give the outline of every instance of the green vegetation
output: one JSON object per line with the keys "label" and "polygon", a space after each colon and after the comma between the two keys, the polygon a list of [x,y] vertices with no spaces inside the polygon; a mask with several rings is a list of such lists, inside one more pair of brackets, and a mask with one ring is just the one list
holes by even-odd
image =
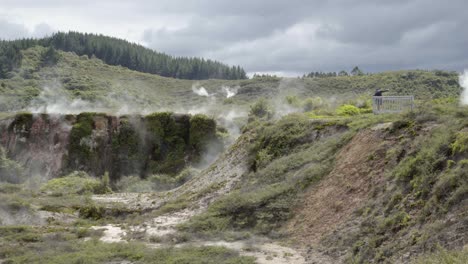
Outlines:
{"label": "green vegetation", "polygon": [[[180,233],[163,239],[154,237],[152,242],[188,241],[191,237],[242,238],[242,234],[266,235],[274,239],[284,235],[279,231],[293,215],[302,195],[317,186],[334,168],[336,156],[357,132],[379,124],[378,139],[388,143],[388,148],[377,153],[368,153],[366,158],[377,167],[369,167],[369,173],[380,170],[369,186],[369,197],[352,215],[353,222],[345,222],[345,230],[334,230],[320,242],[333,254],[348,252],[347,261],[356,263],[391,262],[406,252],[427,252],[436,248],[439,242],[443,248],[457,248],[460,236],[453,235],[465,231],[466,215],[462,206],[468,197],[468,113],[466,107],[457,106],[460,90],[457,73],[438,71],[399,71],[364,75],[358,68],[350,73],[314,73],[301,79],[260,76],[245,80],[205,80],[195,84],[191,81],[168,78],[109,65],[123,65],[131,69],[180,78],[200,78],[211,77],[202,62],[178,60],[155,69],[152,62],[135,63],[141,59],[139,48],[117,51],[114,40],[89,34],[83,43],[75,43],[77,35],[60,33],[49,39],[50,43],[41,47],[36,40],[15,42],[16,48],[9,42],[0,42],[7,58],[0,53],[0,110],[18,110],[43,97],[39,96],[54,78],[58,89],[65,97],[103,103],[104,108],[117,109],[125,102],[129,108],[186,110],[193,106],[204,106],[213,100],[213,109],[240,109],[249,112],[249,122],[243,129],[242,141],[248,152],[248,170],[235,185],[232,191],[211,202],[206,211],[178,227]],[[174,199],[168,199],[154,211],[146,212],[139,203],[133,208],[107,207],[90,199],[91,194],[107,193],[111,184],[116,192],[146,192],[163,191],[177,187],[191,179],[197,173],[185,166],[200,163],[202,153],[213,148],[219,151],[224,130],[219,128],[213,118],[203,115],[178,115],[167,111],[146,116],[125,116],[115,120],[106,114],[86,113],[66,118],[72,125],[67,159],[67,171],[83,170],[104,176],[100,180],[79,172],[47,181],[39,191],[27,187],[32,183],[23,180],[21,167],[9,158],[10,154],[0,148],[0,181],[1,210],[9,212],[13,222],[20,219],[39,227],[9,226],[0,228],[0,258],[12,263],[61,263],[65,261],[88,263],[125,260],[141,263],[166,263],[252,263],[252,258],[243,258],[223,248],[174,248],[151,250],[139,243],[117,244],[103,244],[97,240],[101,234],[93,232],[88,226],[121,223],[122,219],[136,221],[186,209],[194,209],[200,199],[222,187],[224,183],[210,185],[196,193],[187,192]],[[411,113],[388,115],[372,115],[370,98],[375,88],[390,89],[389,95],[416,94],[417,110]],[[0,116],[13,120],[7,129],[22,138],[30,138],[35,117],[30,113],[22,113],[13,117],[8,114]],[[421,258],[420,262],[435,260],[448,263],[467,262],[464,251],[443,251]],[[271,105],[279,102],[287,107],[304,113],[288,115],[276,120]],[[197,96],[191,90],[192,85],[206,88],[216,99]],[[221,92],[221,86],[238,87],[238,93],[227,100]],[[213,78],[243,79],[237,68]],[[158,199],[170,197],[170,191],[151,195],[154,205]],[[39,218],[38,210],[44,210],[46,217]],[[92,47],[95,57],[87,55]],[[105,163],[96,161],[105,156]],[[173,70],[174,65],[186,67]],[[113,54],[103,55],[105,49]],[[332,95],[338,95],[332,100],[327,100]],[[117,54],[126,55],[117,60]]]}
{"label": "green vegetation", "polygon": [[62,196],[76,194],[82,194],[86,193],[101,194],[111,192],[109,185],[109,178],[108,174],[104,175],[102,181],[91,177],[84,172],[78,171],[80,172],[74,172],[66,176],[49,180],[45,185],[41,187],[41,191],[53,196]]}
{"label": "green vegetation", "polygon": [[351,105],[346,104],[341,106],[337,109],[337,114],[341,116],[351,116],[358,115],[360,112],[359,108],[355,107],[357,106]]}
{"label": "green vegetation", "polygon": [[415,262],[417,264],[459,264],[468,263],[468,251],[467,249],[459,250],[446,250],[442,248],[431,254],[427,254],[418,258]]}
{"label": "green vegetation", "polygon": [[42,66],[53,66],[57,64],[59,60],[59,55],[57,51],[56,51],[54,47],[50,46],[45,52],[43,52],[41,60],[42,60]]}
{"label": "green vegetation", "polygon": [[[222,232],[250,230],[256,233],[273,235],[276,229],[291,217],[291,210],[294,206],[298,194],[306,187],[317,182],[332,169],[335,153],[350,139],[353,132],[335,134],[336,130],[341,131],[341,125],[330,123],[314,122],[302,115],[289,115],[276,122],[258,122],[252,127],[250,133],[256,135],[251,142],[251,171],[237,187],[237,189],[211,204],[206,212],[193,218],[187,223],[179,227],[181,231],[200,233],[204,235],[216,236]],[[313,140],[319,133],[322,137],[320,141]],[[335,137],[327,137],[334,133]],[[343,132],[347,128],[343,126]]]}
{"label": "green vegetation", "polygon": [[[388,187],[377,189],[375,193],[383,192],[378,196],[385,198],[368,201],[359,232],[343,239],[355,240],[354,250],[350,257],[353,263],[366,263],[370,260],[377,261],[386,261],[391,260],[396,251],[412,248],[434,248],[436,241],[429,239],[442,232],[450,233],[450,223],[443,221],[449,212],[457,214],[459,207],[468,196],[468,180],[466,156],[464,137],[464,130],[468,124],[463,121],[466,117],[466,108],[459,108],[457,102],[440,102],[431,107],[434,102],[429,102],[416,111],[402,115],[387,131],[392,135],[398,137],[399,141],[397,146],[388,152],[386,160],[392,165],[388,170]],[[443,251],[434,256],[434,263],[462,263],[457,259],[463,259],[463,254]],[[418,263],[424,263],[430,258],[422,258]],[[412,239],[407,239],[409,233]]]}
{"label": "green vegetation", "polygon": [[207,115],[198,114],[191,117],[190,122],[190,144],[196,153],[200,154],[207,150],[207,147],[218,148],[220,152],[222,149],[222,143],[221,139],[217,135],[217,128],[215,120],[206,116]]}
{"label": "green vegetation", "polygon": [[[126,243],[104,243],[98,240],[102,235],[102,231],[92,229],[90,226],[115,221],[123,211],[117,211],[118,208],[105,208],[94,202],[88,196],[90,192],[95,191],[99,182],[90,178],[80,171],[72,175],[50,180],[42,186],[41,191],[33,189],[28,189],[27,184],[16,184],[0,183],[0,192],[2,220],[6,213],[10,221],[0,223],[0,259],[7,263],[100,263],[112,261],[120,262],[125,261],[144,263],[254,263],[254,257],[242,257],[237,253],[222,247],[210,247],[186,246],[177,248],[168,246],[160,249],[151,248],[140,242],[130,241]],[[42,214],[37,214],[37,210],[44,210],[48,212],[60,214],[46,214],[46,220]],[[43,192],[49,192],[61,193],[61,197],[52,197]],[[185,199],[198,199],[199,193],[188,195]],[[74,217],[75,210],[79,214],[80,220]],[[212,186],[210,190],[202,191],[206,192],[215,190],[217,186]],[[14,224],[11,219],[17,221],[25,225]],[[103,177],[101,184],[106,184],[107,180]],[[169,206],[165,210],[169,210]]]}
{"label": "green vegetation", "polygon": [[250,106],[249,118],[264,118],[268,119],[272,117],[273,113],[273,111],[270,106],[266,100],[262,98]]}
{"label": "green vegetation", "polygon": [[69,162],[68,166],[71,170],[83,168],[92,160],[95,155],[93,148],[91,144],[91,137],[93,130],[94,121],[93,119],[96,114],[94,113],[82,113],[77,116],[77,120],[75,124],[74,124],[70,133],[69,154]]}
{"label": "green vegetation", "polygon": [[465,132],[459,132],[457,133],[455,141],[451,144],[452,153],[455,154],[460,154],[466,152],[468,149],[468,132],[464,131]]}
{"label": "green vegetation", "polygon": [[7,45],[7,43],[3,41],[0,41],[0,78],[8,78],[9,76],[9,72],[10,72],[21,65],[22,55],[18,46],[12,45]]}
{"label": "green vegetation", "polygon": [[151,175],[143,179],[138,176],[126,176],[121,178],[114,184],[116,189],[121,192],[145,192],[160,191],[172,189],[177,187],[181,185],[186,182],[199,172],[198,170],[191,168],[186,168],[177,175],[176,176],[164,174],[159,174]]}
{"label": "green vegetation", "polygon": [[[0,248],[0,257],[10,263],[102,263],[108,261],[128,261],[142,263],[248,263],[254,263],[254,259],[250,257],[241,257],[236,253],[221,247],[190,247],[155,249],[150,249],[143,244],[134,242],[128,243],[113,243],[109,244],[98,241],[96,236],[85,229],[77,228],[68,229],[60,228],[33,228],[21,226],[11,226],[7,227],[0,227],[0,240],[2,244]],[[88,234],[95,237],[88,241],[81,240],[82,236]],[[22,250],[16,250],[20,242]]]}
{"label": "green vegetation", "polygon": [[0,72],[0,78],[4,77],[10,71],[21,64],[21,50],[39,45],[49,48],[44,57],[44,64],[49,65],[56,61],[53,49],[57,49],[70,52],[74,52],[80,56],[85,55],[89,57],[95,56],[100,59],[111,65],[118,65],[142,72],[156,74],[163,76],[184,79],[210,79],[214,78],[223,79],[246,79],[245,71],[239,66],[234,66],[230,67],[219,62],[197,58],[173,57],[121,39],[92,34],[73,32],[64,33],[60,32],[48,37],[41,39],[26,39],[0,42],[0,61],[5,63]]}
{"label": "green vegetation", "polygon": [[19,183],[24,181],[25,179],[24,170],[20,164],[12,160],[7,157],[7,154],[4,148],[0,146],[0,182]]}
{"label": "green vegetation", "polygon": [[[117,111],[124,105],[136,111],[147,109],[168,109],[179,112],[182,106],[205,106],[214,102],[209,98],[195,95],[192,90],[193,85],[202,86],[218,100],[212,109],[221,109],[242,108],[248,111],[248,106],[262,98],[267,99],[289,96],[299,98],[320,97],[324,99],[333,96],[335,101],[323,102],[331,104],[331,111],[334,112],[336,105],[340,105],[361,95],[370,97],[376,88],[389,89],[388,95],[415,95],[417,100],[425,100],[436,98],[457,97],[461,92],[457,73],[434,71],[404,71],[386,72],[360,76],[340,76],[325,78],[284,79],[276,77],[259,77],[243,80],[221,80],[217,79],[203,80],[194,83],[193,81],[162,77],[157,75],[138,72],[118,66],[112,66],[95,57],[80,56],[73,53],[57,50],[58,63],[54,66],[42,67],[43,56],[48,51],[46,47],[35,46],[27,49],[20,48],[22,59],[21,64],[8,72],[8,76],[0,79],[0,111],[8,111],[17,110],[43,102],[43,98],[38,97],[44,89],[56,89],[53,94],[60,94],[64,98],[74,99],[79,98],[93,103],[97,102],[104,108]],[[222,86],[237,87],[238,93],[228,100],[229,104],[222,104],[226,97],[222,91]],[[304,103],[303,108],[309,111],[310,107]],[[354,103],[347,103],[359,106]]]}

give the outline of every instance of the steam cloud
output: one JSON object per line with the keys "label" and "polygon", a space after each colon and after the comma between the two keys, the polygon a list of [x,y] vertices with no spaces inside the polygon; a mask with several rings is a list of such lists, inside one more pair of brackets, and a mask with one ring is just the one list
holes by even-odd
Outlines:
{"label": "steam cloud", "polygon": [[238,91],[239,87],[237,87],[231,88],[227,86],[223,86],[222,89],[225,94],[226,92],[226,98],[230,98],[236,95]]}
{"label": "steam cloud", "polygon": [[199,87],[198,89],[196,84],[194,85],[192,85],[192,91],[196,94],[200,96],[210,97],[211,96],[204,87]]}
{"label": "steam cloud", "polygon": [[459,83],[463,88],[463,90],[461,96],[461,104],[464,105],[468,105],[468,70],[465,70],[464,73],[459,76]]}
{"label": "steam cloud", "polygon": [[63,114],[76,114],[84,111],[88,111],[92,110],[97,112],[105,108],[102,104],[78,99],[71,100],[64,91],[59,83],[54,82],[44,87],[41,93],[31,103],[27,110],[33,113]]}

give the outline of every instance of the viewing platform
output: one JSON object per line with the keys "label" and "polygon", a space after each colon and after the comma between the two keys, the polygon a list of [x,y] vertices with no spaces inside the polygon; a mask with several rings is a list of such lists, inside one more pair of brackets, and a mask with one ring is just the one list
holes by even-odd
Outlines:
{"label": "viewing platform", "polygon": [[414,96],[374,96],[372,99],[373,114],[394,113],[398,113],[406,111],[412,111],[414,108]]}

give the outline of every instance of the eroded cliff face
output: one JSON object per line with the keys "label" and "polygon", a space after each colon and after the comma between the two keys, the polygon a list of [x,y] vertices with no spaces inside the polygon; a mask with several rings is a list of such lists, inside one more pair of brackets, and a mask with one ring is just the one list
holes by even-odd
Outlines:
{"label": "eroded cliff face", "polygon": [[197,163],[207,148],[222,150],[222,144],[216,133],[217,127],[214,120],[201,115],[179,115],[171,113],[156,113],[146,116],[125,116],[119,117],[98,113],[84,113],[77,115],[54,115],[22,113],[0,121],[0,143],[7,151],[9,157],[23,165],[27,175],[39,175],[49,177],[56,177],[74,170],[82,170],[96,176],[103,175],[106,171],[110,173],[111,178],[115,179],[123,175],[138,175],[143,176],[153,173],[176,173],[189,164]]}

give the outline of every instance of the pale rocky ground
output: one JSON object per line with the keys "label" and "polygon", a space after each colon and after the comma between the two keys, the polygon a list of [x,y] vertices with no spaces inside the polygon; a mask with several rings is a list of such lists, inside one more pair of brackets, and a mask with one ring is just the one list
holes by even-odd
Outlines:
{"label": "pale rocky ground", "polygon": [[[157,248],[167,246],[163,243],[152,243],[148,241],[173,235],[177,233],[176,226],[187,221],[192,217],[206,210],[209,204],[231,190],[235,184],[247,170],[247,159],[248,151],[240,146],[250,137],[245,134],[228,152],[221,156],[215,164],[203,171],[193,179],[182,186],[171,191],[158,193],[121,193],[106,195],[95,195],[93,200],[106,206],[124,206],[128,208],[151,211],[160,207],[167,201],[177,198],[184,194],[201,192],[208,187],[218,183],[220,187],[205,194],[192,203],[188,208],[178,211],[167,213],[145,221],[141,224],[133,225],[131,223],[111,224],[100,226],[94,226],[93,229],[103,230],[103,235],[99,240],[110,243],[126,243],[132,233],[139,233],[138,239],[146,242],[149,247]],[[306,263],[305,259],[300,252],[292,247],[282,245],[267,238],[257,237],[244,240],[232,241],[210,241],[198,240],[176,244],[176,248],[188,245],[197,246],[222,246],[237,251],[244,256],[252,256],[256,258],[257,263],[279,264],[284,263],[299,264]]]}

